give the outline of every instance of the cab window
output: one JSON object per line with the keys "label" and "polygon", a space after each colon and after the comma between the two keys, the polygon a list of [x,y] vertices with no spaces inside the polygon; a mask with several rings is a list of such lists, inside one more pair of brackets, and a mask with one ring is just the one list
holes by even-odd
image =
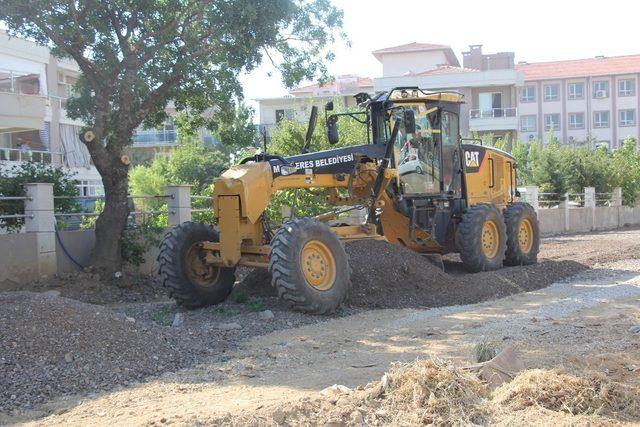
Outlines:
{"label": "cab window", "polygon": [[396,166],[401,187],[405,194],[432,194],[439,193],[440,186],[439,150],[438,143],[437,108],[428,109],[426,104],[407,105],[406,108],[411,108],[414,112],[416,120],[416,133],[406,133],[403,125],[401,125],[396,142],[395,152]]}

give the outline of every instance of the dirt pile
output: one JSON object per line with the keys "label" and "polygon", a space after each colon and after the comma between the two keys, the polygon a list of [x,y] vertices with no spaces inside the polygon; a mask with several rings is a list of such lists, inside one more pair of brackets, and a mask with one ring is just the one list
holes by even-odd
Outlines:
{"label": "dirt pile", "polygon": [[[571,261],[546,261],[536,265],[504,268],[496,271],[471,274],[447,274],[416,252],[381,241],[357,241],[346,244],[353,272],[352,279],[352,288],[348,301],[350,305],[373,308],[433,307],[455,305],[470,304],[542,288],[585,269],[584,265]],[[446,262],[445,270],[460,273],[461,267],[460,263]]]}
{"label": "dirt pile", "polygon": [[[535,265],[504,268],[496,271],[471,274],[465,273],[460,262],[446,261],[444,271],[424,256],[409,249],[381,241],[364,240],[346,243],[345,247],[352,270],[352,285],[347,301],[347,306],[363,308],[401,308],[434,307],[471,304],[519,293],[543,288],[586,269],[585,265],[569,260],[556,261],[548,260]],[[257,269],[253,271],[243,272],[238,288],[262,296],[277,296],[275,290],[271,287],[270,276],[265,269]]]}
{"label": "dirt pile", "polygon": [[164,328],[147,324],[143,325],[133,319],[99,306],[87,304],[45,293],[12,292],[0,294],[0,372],[0,412],[8,412],[15,408],[28,408],[53,396],[105,389],[115,385],[139,381],[148,376],[178,369],[189,365],[209,354],[198,341],[170,328]]}
{"label": "dirt pile", "polygon": [[569,375],[557,370],[532,370],[524,371],[492,393],[473,373],[436,359],[393,365],[380,380],[352,389],[339,385],[326,388],[316,397],[259,409],[256,413],[225,417],[206,421],[216,425],[390,425],[482,425],[498,423],[512,424],[516,420],[526,419],[541,425],[558,423],[571,425],[577,422],[593,425],[609,425],[622,421],[636,422],[640,420],[637,398],[640,389],[613,382],[603,377]]}

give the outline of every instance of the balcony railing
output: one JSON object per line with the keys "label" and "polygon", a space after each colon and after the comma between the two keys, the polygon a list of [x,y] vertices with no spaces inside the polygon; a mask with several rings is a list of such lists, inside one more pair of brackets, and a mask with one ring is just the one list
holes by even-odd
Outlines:
{"label": "balcony railing", "polygon": [[155,130],[140,130],[135,133],[133,137],[133,146],[146,146],[169,145],[176,144],[178,137],[176,130]]}
{"label": "balcony railing", "polygon": [[470,109],[469,114],[470,119],[491,118],[516,117],[517,113],[517,108],[513,107],[514,108],[503,108],[481,109]]}
{"label": "balcony railing", "polygon": [[63,155],[59,152],[55,152],[36,150],[28,150],[0,147],[0,161],[5,161],[26,162],[31,161],[46,164],[51,164],[54,159],[59,161],[57,162],[61,164],[63,163]]}

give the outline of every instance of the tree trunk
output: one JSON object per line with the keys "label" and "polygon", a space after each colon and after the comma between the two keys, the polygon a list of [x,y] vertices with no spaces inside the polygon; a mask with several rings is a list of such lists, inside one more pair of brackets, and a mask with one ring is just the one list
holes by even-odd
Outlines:
{"label": "tree trunk", "polygon": [[91,264],[109,274],[120,270],[122,263],[121,249],[123,232],[126,226],[129,213],[128,198],[128,166],[123,164],[118,156],[109,155],[106,159],[95,163],[101,175],[105,191],[105,201],[104,210],[97,219],[95,229],[96,241],[91,260]]}

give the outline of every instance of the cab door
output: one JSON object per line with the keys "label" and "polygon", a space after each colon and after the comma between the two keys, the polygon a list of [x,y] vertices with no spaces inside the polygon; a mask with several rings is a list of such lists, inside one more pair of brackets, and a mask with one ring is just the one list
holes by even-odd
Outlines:
{"label": "cab door", "polygon": [[460,173],[461,166],[459,140],[459,119],[458,114],[449,111],[443,110],[441,114],[441,146],[442,193],[450,195],[460,196],[462,187],[462,177]]}

